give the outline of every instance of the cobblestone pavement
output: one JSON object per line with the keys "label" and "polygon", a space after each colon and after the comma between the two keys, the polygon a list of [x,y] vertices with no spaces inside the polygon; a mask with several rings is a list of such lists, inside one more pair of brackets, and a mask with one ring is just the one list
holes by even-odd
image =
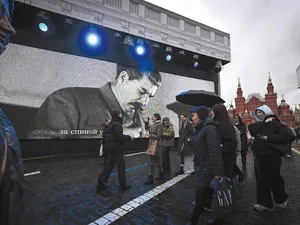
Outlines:
{"label": "cobblestone pavement", "polygon": [[[117,192],[118,185],[117,174],[113,174],[108,182],[110,186],[108,195],[99,195],[95,193],[95,186],[100,170],[101,158],[94,155],[83,155],[79,156],[65,156],[28,161],[24,161],[25,173],[40,171],[40,174],[25,176],[25,194],[27,206],[27,221],[23,224],[34,225],[40,224],[49,225],[88,225],[119,207],[158,186],[160,182],[148,187],[141,185],[148,175],[148,159],[146,155],[131,156],[126,158],[128,184],[132,185],[131,189],[123,193]],[[293,158],[283,158],[282,174],[286,182],[286,189],[290,197],[289,206],[282,211],[276,210],[272,213],[262,213],[254,211],[252,207],[255,202],[255,182],[252,152],[248,153],[248,166],[246,180],[238,186],[237,197],[239,211],[232,217],[225,224],[236,225],[300,225],[300,172],[300,155],[294,151]],[[148,224],[175,225],[185,225],[189,218],[193,207],[194,195],[194,176],[190,175],[178,182],[160,194],[137,207],[111,224],[125,225],[129,224],[144,225]],[[176,153],[172,151],[171,155],[173,173],[178,169]],[[200,219],[199,224],[204,224],[205,215]],[[300,146],[294,146],[294,149],[300,152]]]}

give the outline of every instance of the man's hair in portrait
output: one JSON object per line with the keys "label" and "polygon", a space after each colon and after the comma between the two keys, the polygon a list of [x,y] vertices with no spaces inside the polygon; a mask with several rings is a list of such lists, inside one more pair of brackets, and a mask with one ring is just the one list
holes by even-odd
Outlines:
{"label": "man's hair in portrait", "polygon": [[[3,4],[6,10],[7,15],[9,20],[11,20],[11,17],[13,13],[14,7],[14,0],[0,0],[0,4]],[[0,16],[1,14],[0,18],[1,17],[4,15],[1,15],[2,12],[0,12]]]}
{"label": "man's hair in portrait", "polygon": [[127,67],[120,65],[118,65],[117,68],[117,79],[119,75],[119,74],[124,71],[129,75],[129,80],[139,80],[143,78],[143,76],[147,76],[151,83],[157,86],[159,86],[161,83],[161,77],[160,73],[156,71],[152,71],[142,70],[142,71],[138,68],[131,67]]}

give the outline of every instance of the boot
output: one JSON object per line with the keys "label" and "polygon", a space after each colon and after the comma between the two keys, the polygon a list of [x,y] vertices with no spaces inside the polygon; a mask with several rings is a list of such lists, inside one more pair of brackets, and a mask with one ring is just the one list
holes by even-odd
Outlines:
{"label": "boot", "polygon": [[99,193],[104,190],[108,188],[108,187],[107,183],[106,183],[99,181],[98,180],[98,184],[96,186],[96,193]]}
{"label": "boot", "polygon": [[149,175],[146,181],[146,182],[143,183],[143,185],[150,185],[154,184],[154,181],[153,176]]}
{"label": "boot", "polygon": [[164,172],[160,172],[158,177],[154,179],[157,181],[164,181],[165,179]]}
{"label": "boot", "polygon": [[174,174],[177,176],[183,174],[184,174],[183,166],[180,166],[180,170]]}
{"label": "boot", "polygon": [[124,186],[120,186],[119,189],[121,191],[125,191],[131,188],[131,186],[130,185],[126,185]]}

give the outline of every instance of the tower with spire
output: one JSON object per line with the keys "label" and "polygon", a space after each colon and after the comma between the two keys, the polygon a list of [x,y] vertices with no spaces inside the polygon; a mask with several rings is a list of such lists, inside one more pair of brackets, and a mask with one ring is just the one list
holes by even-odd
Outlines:
{"label": "tower with spire", "polygon": [[[299,109],[295,108],[295,114],[290,107],[282,95],[281,105],[278,108],[277,101],[277,94],[274,90],[274,88],[271,77],[270,72],[268,72],[268,77],[267,92],[264,99],[259,93],[253,93],[249,94],[246,100],[245,100],[241,86],[240,78],[238,78],[237,96],[235,99],[235,114],[240,115],[245,123],[248,124],[255,122],[254,113],[255,109],[260,106],[265,104],[271,108],[274,114],[278,115],[278,116],[283,122],[288,124],[292,126],[297,126],[296,121],[296,111],[299,115],[298,114],[299,127],[300,125],[300,104]],[[228,110],[229,114],[233,114],[233,108],[231,104]]]}
{"label": "tower with spire", "polygon": [[265,96],[265,101],[269,107],[270,107],[274,114],[278,114],[277,95],[277,93],[275,93],[274,88],[271,77],[270,72],[268,72],[268,79],[267,90],[267,94]]}
{"label": "tower with spire", "polygon": [[235,99],[235,104],[236,108],[235,109],[237,114],[241,115],[239,116],[243,116],[243,115],[245,111],[245,98],[243,96],[243,92],[241,87],[240,78],[238,78],[238,84],[237,93],[237,97]]}
{"label": "tower with spire", "polygon": [[289,108],[291,107],[287,104],[285,98],[284,100],[284,95],[282,95],[282,99],[280,104],[278,108],[278,111],[279,119],[290,126],[294,125],[293,124],[293,120],[294,118],[292,109]]}

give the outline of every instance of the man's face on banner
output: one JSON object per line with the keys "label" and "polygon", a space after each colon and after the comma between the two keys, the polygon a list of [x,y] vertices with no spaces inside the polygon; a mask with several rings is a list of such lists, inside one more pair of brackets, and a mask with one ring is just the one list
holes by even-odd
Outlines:
{"label": "man's face on banner", "polygon": [[4,52],[9,42],[9,38],[11,34],[12,35],[16,33],[14,29],[11,24],[10,20],[9,9],[7,0],[0,0],[0,55]]}
{"label": "man's face on banner", "polygon": [[129,80],[129,75],[124,70],[123,73],[122,71],[117,79],[115,86],[115,93],[118,101],[121,106],[126,113],[129,113],[142,107],[147,105],[151,97],[154,97],[157,91],[159,86],[158,86],[154,84],[149,80],[148,76],[144,76],[140,79]]}

